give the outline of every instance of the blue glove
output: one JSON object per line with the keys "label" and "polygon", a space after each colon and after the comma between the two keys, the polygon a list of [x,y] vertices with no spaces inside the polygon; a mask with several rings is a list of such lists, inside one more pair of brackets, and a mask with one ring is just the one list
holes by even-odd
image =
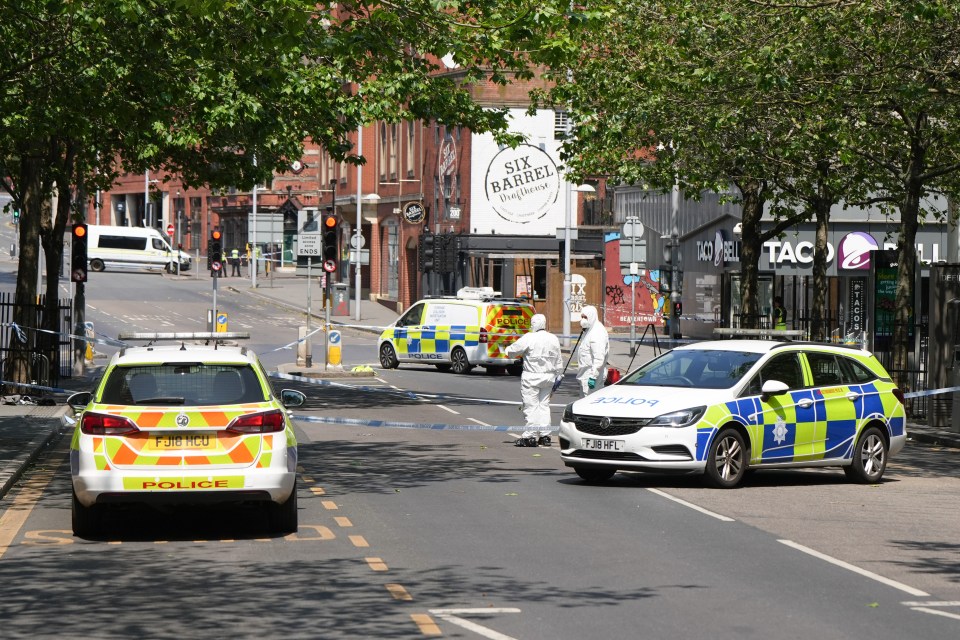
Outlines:
{"label": "blue glove", "polygon": [[591,377],[588,381],[588,388],[593,390],[596,386],[596,379]]}

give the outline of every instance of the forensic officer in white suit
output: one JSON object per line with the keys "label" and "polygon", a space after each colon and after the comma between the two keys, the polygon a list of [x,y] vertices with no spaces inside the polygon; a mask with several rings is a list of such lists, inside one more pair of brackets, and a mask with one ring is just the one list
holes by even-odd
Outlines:
{"label": "forensic officer in white suit", "polygon": [[607,330],[598,319],[598,313],[596,307],[590,305],[582,307],[580,324],[584,331],[579,341],[578,372],[577,377],[581,385],[582,397],[594,390],[603,386],[607,376],[607,364],[609,353],[609,339]]}
{"label": "forensic officer in white suit", "polygon": [[531,319],[531,330],[506,348],[506,356],[511,357],[521,356],[523,360],[523,370],[521,378],[521,389],[522,409],[528,429],[517,442],[518,446],[533,446],[550,444],[549,433],[551,429],[550,399],[555,380],[562,372],[564,365],[558,338],[546,330],[546,317],[542,314],[535,314]]}

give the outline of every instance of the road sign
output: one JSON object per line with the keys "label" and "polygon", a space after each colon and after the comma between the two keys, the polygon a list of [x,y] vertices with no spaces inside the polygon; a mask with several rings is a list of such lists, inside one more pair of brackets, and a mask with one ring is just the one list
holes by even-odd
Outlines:
{"label": "road sign", "polygon": [[364,237],[360,234],[354,234],[350,239],[350,244],[353,249],[362,249],[365,245],[365,241]]}
{"label": "road sign", "polygon": [[174,234],[174,225],[172,224],[168,224],[166,228],[166,232],[168,236],[172,237]]}
{"label": "road sign", "polygon": [[620,248],[620,265],[627,265],[634,263],[646,264],[647,260],[647,249],[645,241],[639,241],[634,245],[629,242],[621,241]]}
{"label": "road sign", "polygon": [[331,273],[335,271],[337,266],[335,260],[326,260],[323,265],[323,269],[327,272]]}
{"label": "road sign", "polygon": [[644,228],[638,218],[626,218],[622,228],[622,233],[625,238],[639,238],[643,236]]}
{"label": "road sign", "polygon": [[222,263],[217,261],[214,261],[211,265],[212,270],[215,271],[220,271],[222,268]]}
{"label": "road sign", "polygon": [[298,255],[307,256],[320,256],[322,253],[322,233],[315,233],[303,232],[297,235],[297,251]]}
{"label": "road sign", "polygon": [[216,332],[227,332],[228,328],[228,314],[222,312],[218,312],[216,318]]}

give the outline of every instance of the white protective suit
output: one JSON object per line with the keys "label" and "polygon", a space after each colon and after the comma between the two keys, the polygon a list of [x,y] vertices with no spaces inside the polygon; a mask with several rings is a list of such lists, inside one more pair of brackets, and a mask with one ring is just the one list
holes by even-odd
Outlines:
{"label": "white protective suit", "polygon": [[549,402],[556,377],[561,374],[564,367],[560,344],[558,338],[546,330],[546,317],[541,314],[535,314],[531,320],[531,330],[506,348],[506,356],[511,357],[521,356],[523,360],[523,370],[521,378],[521,397],[526,426],[539,428],[526,431],[522,437],[546,435],[551,429],[551,418]]}
{"label": "white protective suit", "polygon": [[598,319],[597,309],[593,306],[584,306],[581,310],[581,326],[585,331],[579,340],[578,353],[578,361],[579,365],[577,377],[581,385],[582,397],[594,390],[589,388],[589,379],[595,379],[595,389],[603,387],[607,374],[607,362],[609,354],[609,339],[607,330]]}

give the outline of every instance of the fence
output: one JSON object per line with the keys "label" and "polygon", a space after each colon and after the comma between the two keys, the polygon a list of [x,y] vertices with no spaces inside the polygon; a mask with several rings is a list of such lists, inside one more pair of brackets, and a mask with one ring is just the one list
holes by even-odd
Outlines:
{"label": "fence", "polygon": [[[57,319],[58,335],[41,332],[39,328],[45,325],[45,317],[44,296],[40,296],[35,306],[37,327],[21,327],[23,337],[27,342],[27,349],[30,354],[31,366],[31,383],[47,386],[57,386],[61,379],[72,377],[72,341],[69,337],[73,330],[70,299],[61,299],[57,306]],[[12,352],[12,341],[17,333],[12,326],[14,316],[15,294],[11,292],[0,292],[0,324],[4,328],[0,333],[0,373],[6,375],[5,364]]]}

